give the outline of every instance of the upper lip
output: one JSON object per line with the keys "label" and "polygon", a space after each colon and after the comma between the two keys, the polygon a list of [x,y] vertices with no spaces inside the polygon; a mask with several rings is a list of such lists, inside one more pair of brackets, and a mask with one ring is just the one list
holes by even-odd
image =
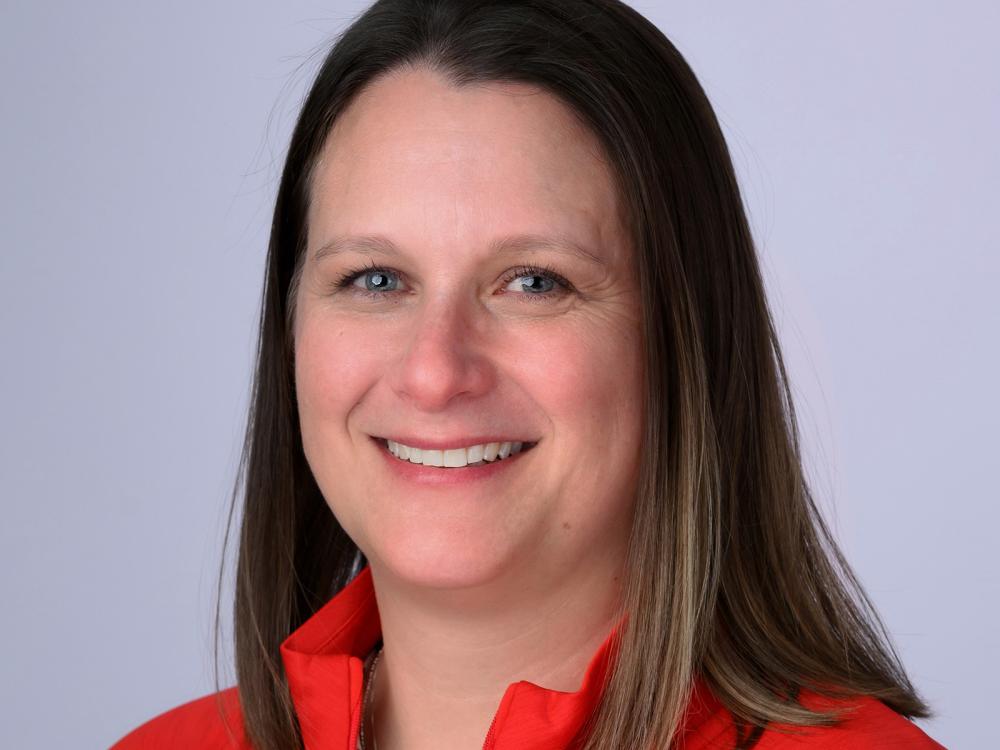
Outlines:
{"label": "upper lip", "polygon": [[379,440],[390,440],[407,446],[424,450],[440,450],[462,448],[489,443],[522,442],[522,447],[532,445],[537,441],[526,440],[522,438],[507,436],[494,435],[479,435],[442,439],[428,439],[398,435],[384,436],[372,436]]}

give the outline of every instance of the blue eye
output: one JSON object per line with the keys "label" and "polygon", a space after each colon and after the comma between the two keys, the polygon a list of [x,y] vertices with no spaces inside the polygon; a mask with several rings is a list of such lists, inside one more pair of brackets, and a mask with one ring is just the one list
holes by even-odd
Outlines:
{"label": "blue eye", "polygon": [[569,293],[574,288],[567,280],[553,269],[548,267],[521,266],[510,271],[504,278],[504,283],[508,285],[514,281],[528,279],[527,283],[522,281],[520,287],[524,297],[534,301],[542,301],[557,298]]}
{"label": "blue eye", "polygon": [[[545,294],[550,292],[555,286],[557,282],[553,278],[539,274],[527,274],[514,277],[514,281],[521,279],[530,279],[532,283],[528,284],[522,282],[520,290],[534,294]],[[541,282],[541,289],[537,282]]]}
{"label": "blue eye", "polygon": [[[385,292],[397,291],[398,277],[393,271],[373,266],[350,270],[336,280],[335,286],[338,290],[350,288],[365,296],[376,297],[380,296]],[[361,278],[365,279],[363,287],[355,287],[354,282]]]}
{"label": "blue eye", "polygon": [[364,277],[365,281],[365,287],[367,291],[390,291],[394,290],[394,284],[388,272],[379,270],[380,271],[367,271],[358,278]]}
{"label": "blue eye", "polygon": [[[549,267],[521,266],[510,270],[502,280],[506,291],[514,291],[515,295],[533,301],[544,301],[564,296],[573,290],[572,285],[562,276]],[[399,291],[399,274],[391,270],[373,265],[347,271],[335,281],[334,286],[337,290],[344,290],[374,299],[387,297],[387,293]],[[513,281],[522,280],[519,291],[506,289]],[[360,279],[364,280],[363,286],[355,284]]]}

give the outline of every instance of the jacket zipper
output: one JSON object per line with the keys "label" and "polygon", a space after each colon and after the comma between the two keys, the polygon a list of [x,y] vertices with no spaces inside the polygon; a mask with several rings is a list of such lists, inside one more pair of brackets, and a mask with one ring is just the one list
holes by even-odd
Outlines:
{"label": "jacket zipper", "polygon": [[[349,746],[350,750],[356,750],[358,743],[358,738],[362,716],[361,715],[362,701],[360,697],[355,703],[351,714],[352,720],[351,725],[351,729],[349,737]],[[362,694],[363,697],[363,689]]]}

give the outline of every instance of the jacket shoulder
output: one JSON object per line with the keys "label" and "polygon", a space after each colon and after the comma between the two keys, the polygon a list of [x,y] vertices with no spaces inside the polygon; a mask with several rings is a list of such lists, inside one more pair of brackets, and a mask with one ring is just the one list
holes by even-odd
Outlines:
{"label": "jacket shoulder", "polygon": [[206,695],[173,708],[149,720],[127,734],[112,746],[110,750],[162,750],[188,747],[192,750],[250,750],[251,746],[245,739],[237,688],[233,687],[222,691]]}
{"label": "jacket shoulder", "polygon": [[757,750],[792,750],[796,748],[854,750],[867,750],[871,748],[883,748],[887,750],[947,750],[944,746],[934,740],[912,721],[893,710],[883,702],[871,696],[859,696],[834,700],[808,691],[802,691],[799,703],[812,710],[847,709],[837,726],[825,727],[807,727],[778,724],[769,725],[756,746]]}

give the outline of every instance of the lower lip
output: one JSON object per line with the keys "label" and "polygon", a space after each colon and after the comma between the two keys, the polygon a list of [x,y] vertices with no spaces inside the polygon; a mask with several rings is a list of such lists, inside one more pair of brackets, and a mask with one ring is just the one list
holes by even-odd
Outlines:
{"label": "lower lip", "polygon": [[381,439],[372,438],[379,452],[383,455],[388,466],[395,476],[413,482],[430,485],[461,485],[486,480],[506,472],[511,468],[519,464],[523,456],[534,448],[511,455],[504,459],[500,459],[479,465],[456,468],[450,468],[426,466],[397,458],[390,452]]}

